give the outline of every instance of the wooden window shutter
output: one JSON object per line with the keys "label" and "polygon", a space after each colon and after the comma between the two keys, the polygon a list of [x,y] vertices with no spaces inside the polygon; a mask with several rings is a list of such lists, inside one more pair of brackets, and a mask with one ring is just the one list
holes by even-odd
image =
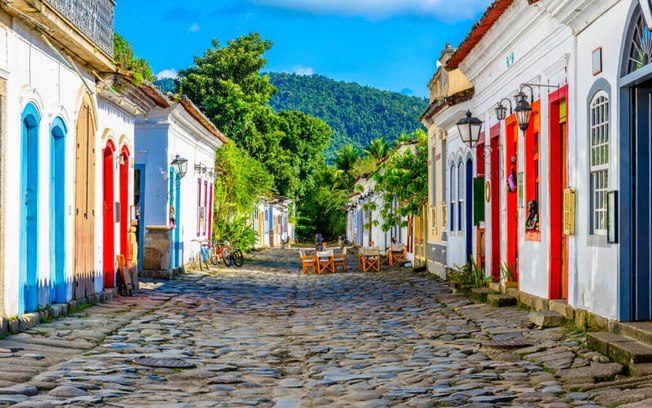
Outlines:
{"label": "wooden window shutter", "polygon": [[571,188],[567,188],[564,190],[563,209],[563,231],[564,235],[575,235],[575,229],[575,190]]}
{"label": "wooden window shutter", "polygon": [[479,226],[481,222],[485,221],[484,189],[485,180],[483,176],[478,178],[474,178],[473,183],[473,202],[474,224],[475,226]]}

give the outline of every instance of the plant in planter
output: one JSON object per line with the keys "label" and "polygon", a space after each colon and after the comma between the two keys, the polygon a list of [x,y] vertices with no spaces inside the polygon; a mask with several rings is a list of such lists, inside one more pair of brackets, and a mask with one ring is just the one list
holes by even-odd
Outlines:
{"label": "plant in planter", "polygon": [[500,267],[502,277],[503,285],[507,288],[518,288],[518,282],[516,281],[513,264],[509,264],[503,263]]}

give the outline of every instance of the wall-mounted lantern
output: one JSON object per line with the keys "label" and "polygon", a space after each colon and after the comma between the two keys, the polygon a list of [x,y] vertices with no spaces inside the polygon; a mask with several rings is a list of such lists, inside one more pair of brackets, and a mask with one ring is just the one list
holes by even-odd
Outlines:
{"label": "wall-mounted lantern", "polygon": [[480,134],[482,129],[482,121],[474,116],[473,118],[471,111],[469,110],[464,118],[460,119],[456,124],[462,140],[465,143],[471,148],[475,147],[479,139]]}
{"label": "wall-mounted lantern", "polygon": [[182,178],[186,175],[187,171],[187,159],[181,157],[177,154],[175,158],[171,163],[172,168],[176,171],[180,178]]}
{"label": "wall-mounted lantern", "polygon": [[496,115],[498,121],[502,121],[506,119],[507,115],[507,107],[503,105],[503,101],[507,101],[507,102],[509,106],[509,112],[510,116],[513,113],[511,100],[507,98],[503,98],[497,105],[495,109]]}

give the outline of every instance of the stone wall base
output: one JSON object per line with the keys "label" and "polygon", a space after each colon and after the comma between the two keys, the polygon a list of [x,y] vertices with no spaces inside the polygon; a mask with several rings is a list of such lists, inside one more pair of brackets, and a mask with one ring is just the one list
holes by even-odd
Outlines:
{"label": "stone wall base", "polygon": [[34,327],[42,322],[46,322],[63,317],[71,313],[76,313],[81,305],[91,305],[99,303],[105,303],[111,300],[115,297],[114,289],[105,289],[102,293],[94,294],[82,299],[72,300],[64,304],[53,304],[40,311],[31,313],[27,313],[15,318],[8,318],[4,317],[0,318],[0,334],[4,335],[9,334],[15,334],[25,331]]}
{"label": "stone wall base", "polygon": [[503,293],[516,297],[520,305],[536,311],[547,310],[553,311],[563,316],[578,328],[583,329],[589,329],[593,331],[608,331],[614,322],[606,318],[592,313],[584,309],[574,308],[566,303],[564,300],[549,300],[526,293],[514,288],[506,288],[501,285],[499,290]]}
{"label": "stone wall base", "polygon": [[143,269],[140,274],[141,278],[142,277],[157,279],[161,279],[170,280],[174,277],[174,273],[173,270],[147,270]]}

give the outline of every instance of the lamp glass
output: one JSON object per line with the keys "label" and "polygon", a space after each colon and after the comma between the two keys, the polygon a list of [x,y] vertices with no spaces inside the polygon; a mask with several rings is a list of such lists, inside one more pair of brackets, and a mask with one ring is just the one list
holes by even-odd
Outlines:
{"label": "lamp glass", "polygon": [[477,144],[482,127],[482,121],[477,118],[473,117],[471,112],[467,111],[465,118],[459,120],[457,123],[458,130],[460,134],[461,140],[472,148]]}
{"label": "lamp glass", "polygon": [[185,159],[177,155],[173,161],[172,161],[171,165],[176,172],[178,173],[181,178],[183,178],[187,172],[187,167],[188,163],[187,159]]}
{"label": "lamp glass", "polygon": [[497,119],[500,121],[502,121],[506,119],[507,113],[507,108],[501,103],[497,105],[495,109]]}
{"label": "lamp glass", "polygon": [[515,111],[519,125],[519,127],[522,131],[526,131],[528,129],[532,113],[532,106],[528,103],[526,94],[520,93],[522,94],[517,95],[516,106]]}

